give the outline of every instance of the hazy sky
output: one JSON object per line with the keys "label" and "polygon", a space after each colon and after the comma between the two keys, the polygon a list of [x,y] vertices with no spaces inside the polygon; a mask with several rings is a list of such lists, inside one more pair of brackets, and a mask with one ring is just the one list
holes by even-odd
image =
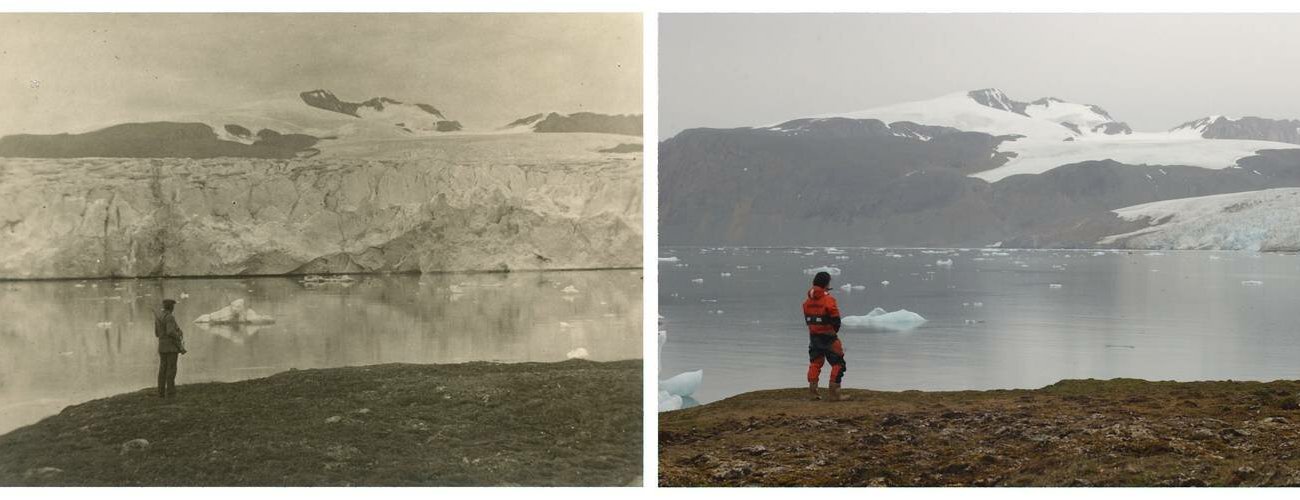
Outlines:
{"label": "hazy sky", "polygon": [[810,115],[858,110],[899,102],[925,99],[959,91],[996,86],[1021,102],[1048,96],[1098,105],[1139,131],[1164,130],[1193,119],[1212,114],[1300,119],[1300,95],[1296,91],[1300,65],[1300,15],[1096,15],[933,14],[889,15],[866,14],[762,14],[758,15],[665,15],[660,17],[660,139],[688,128],[762,125]]}
{"label": "hazy sky", "polygon": [[0,14],[0,134],[63,132],[103,124],[230,107],[319,88],[332,90],[339,98],[355,102],[377,96],[430,104],[471,128],[496,128],[520,117],[543,111],[640,113],[642,101],[642,22],[639,14],[332,14],[46,15]]}

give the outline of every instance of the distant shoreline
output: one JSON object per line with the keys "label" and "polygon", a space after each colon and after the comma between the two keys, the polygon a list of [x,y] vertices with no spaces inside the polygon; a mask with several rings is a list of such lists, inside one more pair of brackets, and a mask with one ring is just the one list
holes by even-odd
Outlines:
{"label": "distant shoreline", "polygon": [[442,275],[463,274],[506,274],[529,273],[640,270],[645,268],[639,267],[605,267],[583,268],[498,270],[432,271],[376,272],[336,272],[277,274],[213,275],[140,276],[102,277],[12,278],[0,277],[0,283],[41,282],[79,281],[107,281],[177,279],[183,280],[200,279],[237,279],[260,278],[299,278],[307,276],[363,276],[368,277]]}

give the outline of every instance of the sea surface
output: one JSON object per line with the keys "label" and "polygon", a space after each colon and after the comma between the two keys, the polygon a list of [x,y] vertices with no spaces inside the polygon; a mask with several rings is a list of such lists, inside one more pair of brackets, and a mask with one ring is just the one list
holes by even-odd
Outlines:
{"label": "sea surface", "polygon": [[[0,434],[37,421],[75,403],[155,386],[158,359],[153,331],[153,316],[163,298],[177,299],[176,313],[190,352],[180,357],[178,381],[181,398],[187,383],[251,379],[287,370],[390,363],[553,362],[579,356],[598,361],[642,358],[642,270],[593,271],[357,276],[348,284],[312,285],[297,277],[0,282]],[[208,326],[192,323],[199,316],[223,308],[238,298],[257,313],[274,317],[276,323],[263,326]]]}
{"label": "sea surface", "polygon": [[[805,386],[807,334],[799,307],[812,280],[811,269],[827,265],[841,270],[831,284],[843,315],[864,315],[876,307],[889,311],[907,309],[928,320],[916,329],[900,331],[846,327],[839,333],[847,352],[846,387],[885,390],[953,390],[1043,387],[1063,379],[1134,377],[1151,380],[1255,380],[1300,379],[1300,255],[1244,252],[850,248],[705,248],[667,247],[660,250],[660,328],[668,334],[660,358],[661,379],[689,370],[704,369],[703,382],[693,397],[702,404],[753,390]],[[841,290],[843,284],[860,285],[861,289]]]}

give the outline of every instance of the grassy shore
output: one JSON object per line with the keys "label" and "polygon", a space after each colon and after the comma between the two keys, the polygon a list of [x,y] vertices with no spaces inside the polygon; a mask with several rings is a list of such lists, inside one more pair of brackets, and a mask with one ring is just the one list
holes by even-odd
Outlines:
{"label": "grassy shore", "polygon": [[1152,382],[1129,379],[1106,380],[1068,380],[1037,390],[938,392],[886,392],[847,390],[852,400],[835,403],[807,400],[806,389],[760,391],[685,410],[660,414],[659,460],[661,486],[1125,486],[1300,486],[1300,413],[1297,409],[1298,381],[1254,382]]}
{"label": "grassy shore", "polygon": [[175,399],[162,400],[150,389],[75,405],[37,423],[0,436],[0,485],[266,486],[359,485],[381,486],[532,485],[626,485],[640,481],[642,458],[642,361],[596,362],[573,360],[557,363],[422,365],[398,364],[283,372],[266,378],[238,382],[182,385]]}

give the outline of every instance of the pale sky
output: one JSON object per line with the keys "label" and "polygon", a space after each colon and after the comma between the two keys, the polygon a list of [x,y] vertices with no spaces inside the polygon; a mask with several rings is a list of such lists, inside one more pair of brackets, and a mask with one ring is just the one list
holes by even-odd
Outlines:
{"label": "pale sky", "polygon": [[469,128],[495,128],[521,117],[543,111],[622,113],[642,113],[642,20],[637,14],[0,14],[0,134],[82,131],[89,127],[236,107],[241,104],[297,94],[322,87],[353,103],[377,96],[430,104]]}
{"label": "pale sky", "polygon": [[1296,92],[1300,62],[1300,15],[948,14],[688,14],[660,16],[660,128],[661,141],[686,128],[754,126],[825,113],[846,112],[994,86],[1016,100],[1029,101],[1048,96],[1097,105],[1138,131],[1166,130],[1187,121],[1212,114],[1300,119],[1300,94]]}

